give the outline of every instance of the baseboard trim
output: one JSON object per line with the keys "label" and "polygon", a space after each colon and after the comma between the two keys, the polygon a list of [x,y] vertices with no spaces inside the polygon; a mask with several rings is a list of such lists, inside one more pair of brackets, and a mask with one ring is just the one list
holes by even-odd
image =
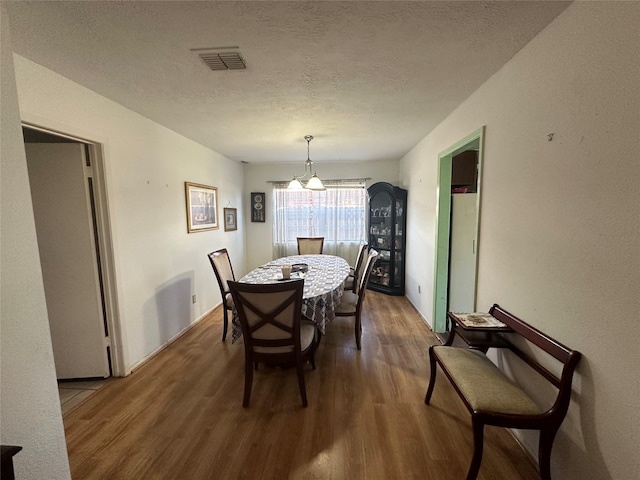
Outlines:
{"label": "baseboard trim", "polygon": [[538,459],[533,452],[529,450],[526,446],[516,434],[516,429],[507,428],[506,429],[511,435],[519,446],[525,453],[527,457],[534,467],[539,471],[539,464]]}
{"label": "baseboard trim", "polygon": [[429,321],[422,313],[418,308],[408,296],[405,296],[405,297],[425,324],[427,325],[429,329],[433,332],[433,329],[431,324]]}
{"label": "baseboard trim", "polygon": [[198,324],[205,318],[223,306],[221,301],[220,303],[204,313],[193,321],[193,322],[168,340],[145,357],[128,368],[125,376],[129,375],[153,358],[189,331]]}

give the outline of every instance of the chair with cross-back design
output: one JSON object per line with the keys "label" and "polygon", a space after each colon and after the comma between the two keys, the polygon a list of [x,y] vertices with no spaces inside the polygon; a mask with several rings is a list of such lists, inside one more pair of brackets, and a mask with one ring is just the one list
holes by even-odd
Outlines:
{"label": "chair with cross-back design", "polygon": [[302,304],[304,279],[278,283],[260,284],[251,284],[232,281],[228,282],[241,326],[245,350],[245,382],[243,407],[249,407],[253,380],[253,368],[260,363],[279,365],[291,365],[295,364],[303,407],[307,407],[307,400],[304,373],[304,365],[308,359],[315,370],[315,361],[314,357],[316,345],[315,338],[316,326],[311,322],[302,320]]}

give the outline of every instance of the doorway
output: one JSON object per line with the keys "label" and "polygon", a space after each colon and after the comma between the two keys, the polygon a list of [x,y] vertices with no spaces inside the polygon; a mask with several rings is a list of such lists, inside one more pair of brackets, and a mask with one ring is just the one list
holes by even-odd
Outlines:
{"label": "doorway", "polygon": [[[480,209],[481,179],[484,136],[483,126],[438,155],[438,193],[437,203],[433,326],[434,332],[443,333],[447,331],[446,311],[475,311],[476,301],[477,260]],[[473,188],[461,188],[459,181],[452,182],[453,162],[468,156],[475,158],[475,169],[471,173],[476,177]]]}
{"label": "doorway", "polygon": [[101,146],[79,139],[25,124],[23,130],[42,272],[57,376],[59,380],[95,378],[104,378],[122,375],[122,359],[116,317],[111,245],[101,160]]}

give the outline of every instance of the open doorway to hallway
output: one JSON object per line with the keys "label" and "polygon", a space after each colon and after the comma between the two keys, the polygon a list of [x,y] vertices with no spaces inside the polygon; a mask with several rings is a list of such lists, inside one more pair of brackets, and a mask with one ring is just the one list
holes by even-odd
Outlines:
{"label": "open doorway to hallway", "polygon": [[474,311],[476,298],[477,258],[480,211],[481,177],[484,137],[484,126],[450,147],[439,155],[438,192],[434,294],[433,328],[435,332],[442,333],[447,331],[446,311]]}
{"label": "open doorway to hallway", "polygon": [[123,375],[118,332],[110,230],[101,160],[101,146],[79,139],[29,125],[23,125],[23,132],[40,259],[57,376],[58,380],[107,378],[113,375]]}

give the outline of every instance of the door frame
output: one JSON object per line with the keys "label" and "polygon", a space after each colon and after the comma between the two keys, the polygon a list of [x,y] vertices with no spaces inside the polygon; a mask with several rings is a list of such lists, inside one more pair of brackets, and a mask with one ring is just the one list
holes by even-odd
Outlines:
{"label": "door frame", "polygon": [[[476,214],[475,247],[477,253],[480,216],[481,184],[482,165],[484,148],[484,137],[485,127],[482,126],[440,153],[438,157],[438,182],[437,193],[434,278],[433,323],[433,331],[439,333],[447,332],[447,321],[446,317],[448,298],[450,240],[451,228],[451,179],[452,157],[477,145],[478,149],[478,176]],[[477,275],[478,255],[476,254],[474,289],[474,297],[473,304],[475,309],[477,293]]]}
{"label": "door frame", "polygon": [[82,137],[47,126],[39,120],[38,124],[22,120],[22,126],[27,128],[70,139],[85,145],[91,162],[94,177],[93,186],[97,240],[100,252],[99,261],[104,297],[104,314],[109,336],[108,346],[108,354],[112,377],[125,377],[126,373],[123,343],[123,334],[119,314],[116,272],[114,258],[114,249],[109,212],[104,155],[104,145],[91,139]]}

